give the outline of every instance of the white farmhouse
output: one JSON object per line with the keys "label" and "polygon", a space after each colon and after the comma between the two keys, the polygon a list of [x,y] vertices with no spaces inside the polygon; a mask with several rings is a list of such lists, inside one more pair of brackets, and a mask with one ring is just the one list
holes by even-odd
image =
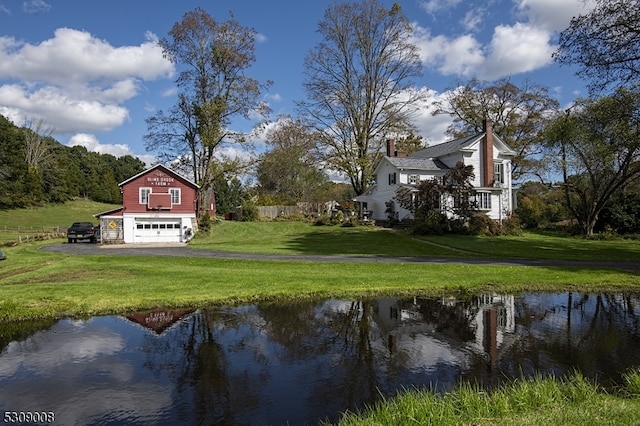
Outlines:
{"label": "white farmhouse", "polygon": [[[394,212],[387,212],[387,202],[393,200],[399,187],[415,188],[418,182],[436,177],[442,177],[459,162],[473,166],[475,178],[472,183],[476,192],[476,200],[480,211],[495,220],[501,221],[513,212],[511,160],[516,154],[494,132],[492,122],[484,120],[483,131],[474,135],[431,146],[408,155],[396,151],[394,141],[387,141],[386,154],[377,165],[374,171],[376,183],[364,193],[354,199],[360,206],[360,210],[365,218],[378,221],[387,220],[391,215],[400,220],[413,218],[411,212],[402,208],[394,201]],[[449,201],[442,199],[441,203]]]}

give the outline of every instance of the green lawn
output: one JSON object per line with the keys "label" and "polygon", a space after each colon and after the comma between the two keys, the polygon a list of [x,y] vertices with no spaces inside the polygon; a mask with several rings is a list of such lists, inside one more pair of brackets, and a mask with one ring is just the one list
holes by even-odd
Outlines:
{"label": "green lawn", "polygon": [[66,228],[76,221],[89,221],[97,224],[97,219],[92,216],[94,214],[106,211],[116,207],[115,205],[99,203],[86,200],[77,200],[63,204],[51,205],[44,208],[29,208],[14,210],[0,210],[0,245],[18,241],[19,237],[25,238],[44,233],[61,232],[66,232]]}
{"label": "green lawn", "polygon": [[210,236],[194,239],[189,245],[198,248],[238,252],[259,253],[300,254],[387,256],[468,257],[475,257],[496,259],[513,258],[574,260],[597,260],[640,261],[640,241],[619,239],[614,241],[592,240],[580,237],[560,236],[530,233],[517,237],[475,237],[458,235],[413,237],[405,233],[378,228],[359,227],[355,228],[345,228],[337,226],[316,226],[302,222],[225,222],[213,226]]}
{"label": "green lawn", "polygon": [[189,245],[196,248],[249,253],[351,255],[378,256],[427,256],[431,257],[448,256],[459,256],[458,252],[426,243],[403,234],[380,228],[366,227],[315,226],[305,222],[229,222],[225,221],[214,226],[209,236],[195,238]]}
{"label": "green lawn", "polygon": [[585,238],[578,236],[564,236],[529,232],[522,236],[482,237],[458,236],[447,235],[422,237],[423,240],[463,250],[470,255],[479,254],[496,258],[529,258],[533,259],[588,260],[640,261],[640,241],[620,239],[609,241]]}

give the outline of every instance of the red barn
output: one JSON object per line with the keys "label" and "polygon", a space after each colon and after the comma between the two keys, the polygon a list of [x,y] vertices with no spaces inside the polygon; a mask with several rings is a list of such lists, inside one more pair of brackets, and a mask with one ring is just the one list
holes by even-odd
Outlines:
{"label": "red barn", "polygon": [[[151,243],[186,242],[192,237],[197,229],[196,214],[198,185],[188,180],[162,165],[157,165],[138,174],[119,184],[123,197],[123,207],[95,215],[100,219],[101,239],[102,243]],[[214,208],[213,203],[209,210]]]}

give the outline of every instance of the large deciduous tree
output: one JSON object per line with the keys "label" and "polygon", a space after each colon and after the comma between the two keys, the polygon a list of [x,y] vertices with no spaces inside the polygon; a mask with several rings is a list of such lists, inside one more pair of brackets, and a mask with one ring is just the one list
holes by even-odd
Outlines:
{"label": "large deciduous tree", "polygon": [[318,136],[307,129],[300,120],[295,120],[290,117],[282,117],[277,121],[276,126],[267,133],[266,142],[268,149],[261,157],[257,169],[258,188],[263,197],[285,204],[294,204],[301,201],[312,202],[320,201],[321,191],[328,181],[328,177],[324,174],[315,152],[315,146]]}
{"label": "large deciduous tree", "polygon": [[323,135],[321,142],[326,163],[349,179],[357,195],[363,193],[371,182],[374,165],[380,155],[383,141],[387,135],[410,130],[412,113],[424,94],[412,87],[411,79],[422,74],[422,68],[418,49],[411,41],[412,28],[397,2],[388,10],[376,0],[363,0],[357,3],[337,4],[330,5],[317,29],[322,39],[308,54],[305,60],[305,85],[307,100],[299,104],[302,115],[309,119]]}
{"label": "large deciduous tree", "polygon": [[577,74],[589,81],[590,89],[596,91],[624,86],[640,85],[640,0],[595,0],[596,7],[585,14],[573,18],[568,28],[560,33],[558,50],[554,53],[554,59],[561,64],[576,65],[580,67]]}
{"label": "large deciduous tree", "polygon": [[267,113],[267,106],[259,100],[261,91],[271,83],[263,84],[245,74],[255,61],[255,30],[240,25],[232,16],[226,21],[218,22],[200,7],[185,14],[182,21],[175,23],[169,32],[169,37],[159,41],[166,57],[181,68],[177,83],[181,91],[176,104],[167,114],[161,111],[147,120],[149,132],[146,136],[147,149],[159,150],[164,156],[175,155],[190,163],[194,180],[200,187],[198,217],[206,211],[206,198],[211,191],[216,172],[221,167],[215,164],[217,152],[223,143],[244,141],[243,135],[230,129],[233,118],[249,118],[254,112]]}
{"label": "large deciduous tree", "polygon": [[455,138],[465,136],[482,131],[484,118],[493,121],[493,130],[517,154],[512,160],[512,177],[518,179],[529,173],[544,178],[545,166],[540,160],[541,147],[536,138],[553,115],[558,111],[559,105],[557,101],[550,97],[547,88],[526,81],[520,87],[512,83],[508,77],[495,82],[484,82],[474,79],[448,92],[444,99],[435,102],[433,115],[446,114],[452,116],[453,120],[446,133]]}
{"label": "large deciduous tree", "polygon": [[552,150],[550,158],[555,159],[563,178],[567,208],[585,234],[591,235],[603,209],[615,194],[640,177],[640,99],[640,91],[621,88],[610,96],[594,99],[578,100],[574,107],[557,117],[547,128],[544,133],[545,139]]}

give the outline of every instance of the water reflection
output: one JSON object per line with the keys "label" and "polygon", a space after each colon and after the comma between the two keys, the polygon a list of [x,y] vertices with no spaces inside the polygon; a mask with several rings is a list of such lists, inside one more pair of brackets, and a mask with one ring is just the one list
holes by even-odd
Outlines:
{"label": "water reflection", "polygon": [[485,295],[464,300],[449,298],[380,299],[351,301],[333,300],[287,304],[265,304],[210,310],[169,312],[159,311],[120,317],[97,317],[82,321],[69,319],[19,330],[13,325],[0,325],[0,411],[55,411],[57,424],[291,424],[316,423],[321,419],[336,420],[345,409],[355,410],[402,389],[423,386],[446,392],[463,379],[489,387],[509,378],[538,373],[561,375],[577,369],[605,384],[618,381],[620,373],[628,367],[640,365],[640,297],[635,294],[565,294]]}

